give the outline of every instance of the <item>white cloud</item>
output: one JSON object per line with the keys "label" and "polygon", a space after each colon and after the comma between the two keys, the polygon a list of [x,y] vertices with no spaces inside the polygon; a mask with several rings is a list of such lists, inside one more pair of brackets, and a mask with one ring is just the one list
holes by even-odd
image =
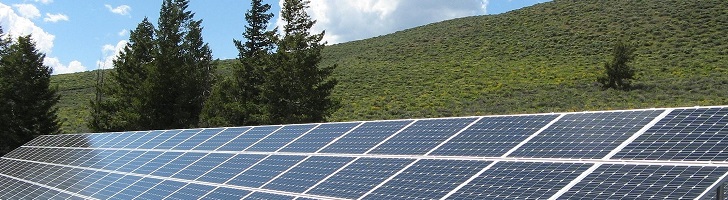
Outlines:
{"label": "white cloud", "polygon": [[20,16],[31,19],[35,19],[41,16],[41,14],[39,10],[34,5],[30,4],[14,4],[13,7],[15,7]]}
{"label": "white cloud", "polygon": [[104,45],[102,48],[103,60],[101,60],[97,61],[97,66],[102,69],[108,69],[113,68],[113,62],[124,48],[127,44],[127,40],[120,40],[116,45],[108,44]]}
{"label": "white cloud", "polygon": [[488,14],[487,12],[487,8],[489,4],[489,0],[482,0],[481,3],[481,8],[484,14]]}
{"label": "white cloud", "polygon": [[127,5],[122,5],[115,7],[112,6],[108,4],[105,5],[105,6],[110,12],[121,15],[129,15],[130,10],[131,12],[131,7]]}
{"label": "white cloud", "polygon": [[63,14],[56,14],[46,13],[46,17],[44,19],[45,22],[53,22],[53,23],[61,21],[69,21],[69,17]]}
{"label": "white cloud", "polygon": [[68,65],[65,65],[60,62],[58,58],[54,57],[51,58],[47,57],[44,60],[44,64],[49,67],[53,68],[53,74],[63,74],[80,72],[85,71],[87,70],[85,66],[83,66],[81,62],[75,60],[70,62]]}
{"label": "white cloud", "polygon": [[48,4],[53,3],[53,0],[33,0],[36,2],[41,2],[43,4]]}
{"label": "white cloud", "polygon": [[4,32],[14,37],[22,36],[30,34],[32,38],[36,43],[36,47],[43,53],[49,54],[54,45],[55,36],[45,31],[41,28],[35,25],[30,19],[20,16],[13,11],[11,7],[4,4],[0,3],[0,25],[3,28]]}
{"label": "white cloud", "polygon": [[126,29],[124,29],[122,30],[116,34],[123,37],[127,35],[129,31]]}
{"label": "white cloud", "polygon": [[[460,17],[479,15],[485,14],[485,8],[489,0],[465,0],[453,1],[431,0],[360,0],[352,1],[330,0],[311,0],[310,7],[308,13],[318,24],[311,30],[315,33],[327,30],[324,40],[332,44],[349,41],[368,38],[422,25]],[[282,27],[283,23],[279,18],[275,26]],[[278,4],[282,5],[284,0],[280,0]]]}

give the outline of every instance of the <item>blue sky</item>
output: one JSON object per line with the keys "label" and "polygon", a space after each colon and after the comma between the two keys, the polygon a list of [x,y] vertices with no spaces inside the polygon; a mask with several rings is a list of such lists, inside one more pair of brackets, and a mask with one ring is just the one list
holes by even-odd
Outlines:
{"label": "blue sky", "polygon": [[[5,33],[14,36],[32,34],[37,46],[46,56],[45,64],[54,68],[54,74],[94,70],[100,66],[111,67],[111,61],[123,46],[128,38],[128,30],[132,30],[146,16],[156,25],[161,1],[139,0],[96,0],[90,1],[68,0],[1,0],[0,5],[0,23]],[[450,19],[469,16],[501,13],[547,1],[545,0],[311,0],[309,14],[318,21],[314,31],[326,30],[326,40],[331,44],[363,39],[391,33],[396,31]],[[196,0],[190,2],[190,11],[196,13],[195,19],[203,19],[203,38],[213,49],[213,57],[221,59],[235,58],[238,54],[232,43],[233,39],[241,39],[245,23],[244,14],[249,8],[249,0]],[[278,16],[280,0],[268,0],[263,2],[273,5],[272,11]],[[272,20],[272,27],[282,23],[276,18]]]}

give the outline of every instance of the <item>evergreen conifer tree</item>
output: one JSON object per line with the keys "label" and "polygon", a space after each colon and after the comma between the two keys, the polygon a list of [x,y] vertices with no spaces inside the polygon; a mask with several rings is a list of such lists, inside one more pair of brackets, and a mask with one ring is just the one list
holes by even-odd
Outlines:
{"label": "evergreen conifer tree", "polygon": [[245,18],[248,23],[243,34],[245,42],[234,40],[235,45],[239,51],[238,62],[233,71],[234,76],[225,79],[213,87],[213,93],[206,103],[201,118],[201,126],[228,126],[257,125],[261,124],[260,118],[261,114],[260,105],[260,92],[259,88],[263,81],[263,72],[271,63],[270,57],[276,35],[277,29],[267,30],[270,21],[273,16],[269,11],[271,6],[267,4],[263,4],[261,0],[253,0],[251,3],[251,9],[245,14]]}
{"label": "evergreen conifer tree", "polygon": [[91,102],[92,116],[89,126],[92,130],[103,131],[111,131],[140,130],[150,126],[150,120],[145,111],[149,105],[148,89],[150,82],[146,81],[156,55],[154,40],[154,26],[145,18],[137,27],[135,30],[131,31],[129,41],[117,58],[113,62],[115,69],[111,72],[108,80],[101,79],[97,86],[96,90],[97,98]]}
{"label": "evergreen conifer tree", "polygon": [[50,87],[51,68],[42,64],[46,54],[39,53],[30,35],[19,37],[9,45],[7,39],[2,39],[0,65],[0,128],[0,135],[3,148],[0,153],[3,154],[29,141],[38,135],[57,134],[61,133],[59,121],[56,114],[57,110],[55,106],[59,99],[55,88]]}
{"label": "evergreen conifer tree", "polygon": [[325,45],[321,42],[325,33],[312,34],[311,29],[315,23],[306,12],[309,2],[304,0],[284,0],[280,18],[286,23],[283,28],[283,36],[277,42],[277,51],[273,58],[275,64],[264,72],[265,81],[262,85],[261,95],[264,103],[264,119],[269,123],[275,124],[290,123],[304,123],[324,121],[326,117],[337,107],[338,103],[329,96],[337,81],[330,76],[336,66],[320,67],[321,52]]}
{"label": "evergreen conifer tree", "polygon": [[[197,126],[204,101],[209,96],[212,83],[212,74],[213,70],[211,51],[208,45],[203,41],[201,20],[194,20],[194,14],[187,10],[189,0],[164,0],[161,8],[158,24],[155,28],[145,19],[137,28],[134,36],[130,36],[130,44],[114,63],[114,67],[121,70],[112,75],[113,80],[106,82],[100,91],[102,98],[91,106],[95,108],[90,127],[98,131],[113,131],[118,129],[125,130],[139,130],[189,128]],[[94,126],[95,123],[102,126]]]}
{"label": "evergreen conifer tree", "polygon": [[634,77],[635,69],[628,64],[634,59],[634,54],[635,50],[633,46],[626,43],[620,41],[615,45],[612,56],[612,60],[605,63],[604,66],[604,74],[598,78],[597,82],[601,83],[604,88],[611,88],[623,90],[626,90],[630,88],[630,82]]}

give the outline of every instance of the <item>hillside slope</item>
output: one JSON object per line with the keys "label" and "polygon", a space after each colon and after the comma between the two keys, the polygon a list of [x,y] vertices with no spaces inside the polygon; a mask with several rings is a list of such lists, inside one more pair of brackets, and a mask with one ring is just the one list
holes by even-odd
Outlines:
{"label": "hillside slope", "polygon": [[[329,46],[324,51],[324,65],[338,64],[335,76],[340,82],[334,92],[344,105],[328,120],[337,121],[528,113],[704,105],[728,105],[728,0],[556,0],[498,15],[469,17],[436,23],[374,38]],[[637,47],[637,59],[632,65],[638,69],[638,79],[632,91],[602,90],[595,82],[603,64],[609,57],[612,44],[620,38],[635,43]],[[62,90],[61,117],[67,119],[63,127],[70,132],[87,132],[81,122],[88,116],[85,104],[94,95],[86,93],[92,91],[93,80],[85,82],[93,73],[85,73],[54,76],[54,80]],[[230,61],[223,61],[221,65],[229,65]],[[79,88],[64,86],[76,84]]]}

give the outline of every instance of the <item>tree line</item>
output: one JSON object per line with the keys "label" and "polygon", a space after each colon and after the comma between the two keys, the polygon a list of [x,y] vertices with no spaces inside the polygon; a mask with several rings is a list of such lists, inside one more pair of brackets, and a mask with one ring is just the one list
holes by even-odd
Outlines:
{"label": "tree line", "polygon": [[0,156],[5,154],[39,135],[54,134],[60,133],[60,126],[56,115],[57,109],[55,105],[59,99],[56,87],[50,87],[50,78],[52,71],[50,67],[43,65],[45,54],[39,52],[29,35],[13,38],[5,37],[0,26]]}
{"label": "tree line", "polygon": [[[309,2],[304,0],[286,0],[283,5],[280,18],[286,23],[279,32],[277,28],[268,29],[273,15],[270,11],[271,6],[259,0],[252,0],[250,9],[245,13],[246,25],[242,40],[232,40],[239,51],[238,61],[232,71],[233,76],[223,75],[218,76],[212,58],[212,51],[202,37],[202,20],[195,19],[195,14],[188,10],[189,0],[163,0],[156,26],[145,17],[130,34],[128,43],[113,62],[113,69],[97,79],[96,96],[90,103],[91,115],[87,125],[96,132],[256,125],[322,122],[339,104],[329,96],[337,81],[330,76],[336,66],[319,66],[321,52],[325,45],[322,41],[325,32],[312,33],[311,29],[316,22],[305,12]],[[51,67],[43,65],[45,55],[39,52],[29,35],[12,39],[5,37],[0,26],[0,128],[0,156],[40,135],[61,134],[56,105],[59,99],[56,88],[50,86]]]}
{"label": "tree line", "polygon": [[232,40],[239,51],[238,61],[232,71],[233,76],[216,76],[210,49],[202,37],[202,20],[195,20],[193,12],[187,11],[189,0],[166,0],[162,3],[159,19],[156,26],[145,18],[130,34],[129,42],[113,63],[114,69],[108,76],[97,82],[96,97],[91,103],[91,118],[88,125],[93,131],[120,131],[256,125],[322,122],[339,104],[329,96],[336,83],[330,76],[336,66],[319,66],[321,52],[325,45],[322,41],[324,33],[312,33],[311,29],[315,23],[305,11],[309,2],[304,0],[285,0],[279,17],[286,23],[279,32],[277,28],[268,29],[273,15],[270,11],[271,6],[259,0],[253,0],[245,16],[247,23],[243,34],[244,40]]}

